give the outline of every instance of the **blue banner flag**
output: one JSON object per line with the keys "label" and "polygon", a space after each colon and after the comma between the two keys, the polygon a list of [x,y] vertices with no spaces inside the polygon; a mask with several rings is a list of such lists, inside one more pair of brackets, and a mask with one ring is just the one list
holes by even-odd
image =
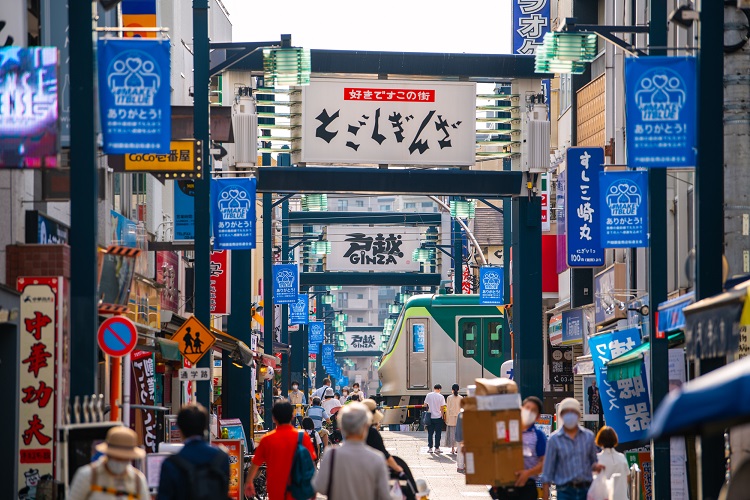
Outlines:
{"label": "blue banner flag", "polygon": [[[214,249],[245,250],[254,249],[256,245],[256,231],[255,222],[256,178],[223,178],[211,180],[211,198],[214,244]],[[296,302],[296,291],[294,298]]]}
{"label": "blue banner flag", "polygon": [[595,369],[599,393],[606,424],[614,429],[621,444],[641,440],[647,438],[651,420],[651,411],[644,364],[641,360],[641,376],[609,382],[607,378],[607,368],[605,363],[641,345],[640,331],[636,328],[632,328],[593,336],[588,341]]}
{"label": "blue banner flag", "polygon": [[513,24],[513,45],[512,50],[514,54],[533,55],[542,44],[544,35],[550,30],[550,1],[546,0],[529,1],[527,0],[513,0],[512,22]]}
{"label": "blue banner flag", "polygon": [[335,366],[335,353],[333,344],[322,344],[321,349],[322,362],[323,366],[327,368]]}
{"label": "blue banner flag", "polygon": [[620,172],[609,172],[600,174],[600,201],[599,205],[601,228],[601,243],[604,248],[631,248],[648,246],[648,176],[646,172],[640,171],[622,171]]}
{"label": "blue banner flag", "polygon": [[325,331],[325,326],[324,322],[320,321],[309,322],[309,344],[319,344],[324,341]]}
{"label": "blue banner flag", "polygon": [[173,196],[175,220],[174,223],[174,240],[194,240],[195,211],[194,208],[195,185],[193,179],[174,181],[174,192]]}
{"label": "blue banner flag", "polygon": [[273,300],[274,304],[296,304],[298,297],[298,270],[296,264],[274,264],[272,267],[273,291]]}
{"label": "blue banner flag", "polygon": [[604,265],[604,252],[600,239],[601,226],[599,220],[600,215],[598,206],[599,192],[599,173],[603,171],[604,153],[603,148],[591,147],[576,147],[567,149],[566,223],[567,260],[569,267],[596,267]]}
{"label": "blue banner flag", "polygon": [[98,40],[98,60],[99,100],[104,152],[108,154],[147,153],[169,154],[171,137],[170,45],[168,40],[124,39],[109,39]]}
{"label": "blue banner flag", "polygon": [[479,286],[480,304],[495,305],[504,305],[504,269],[500,267],[480,267]]}
{"label": "blue banner flag", "polygon": [[309,320],[309,296],[306,294],[299,294],[298,297],[297,302],[289,306],[289,322],[291,325],[300,324],[308,324]]}
{"label": "blue banner flag", "polygon": [[319,348],[320,344],[314,343],[310,343],[308,346],[308,354],[318,354],[319,352]]}
{"label": "blue banner flag", "polygon": [[696,57],[651,56],[625,58],[627,162],[630,166],[655,167],[687,167],[696,165],[696,132],[698,124],[696,109],[697,96],[696,81]]}

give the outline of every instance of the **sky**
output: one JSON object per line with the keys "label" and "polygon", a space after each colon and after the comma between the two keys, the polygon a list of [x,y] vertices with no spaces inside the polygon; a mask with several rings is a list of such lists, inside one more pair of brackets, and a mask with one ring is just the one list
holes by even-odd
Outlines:
{"label": "sky", "polygon": [[260,2],[251,0],[221,0],[229,12],[233,28],[233,42],[246,42],[278,40],[281,33],[291,33],[293,45],[313,49],[370,50],[407,52],[470,53],[501,54],[510,53],[511,39],[511,0],[382,0],[367,2],[356,0],[288,0]]}

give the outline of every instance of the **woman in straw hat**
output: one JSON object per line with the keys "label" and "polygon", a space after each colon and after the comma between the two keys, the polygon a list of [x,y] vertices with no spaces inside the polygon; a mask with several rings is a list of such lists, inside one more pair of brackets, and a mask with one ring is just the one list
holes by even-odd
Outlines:
{"label": "woman in straw hat", "polygon": [[106,441],[96,446],[96,450],[104,455],[94,462],[78,469],[73,479],[68,497],[69,500],[110,500],[114,499],[143,500],[149,500],[150,496],[145,476],[137,469],[130,464],[132,460],[144,458],[146,452],[137,446],[137,434],[128,427],[118,426],[110,429],[107,434]]}

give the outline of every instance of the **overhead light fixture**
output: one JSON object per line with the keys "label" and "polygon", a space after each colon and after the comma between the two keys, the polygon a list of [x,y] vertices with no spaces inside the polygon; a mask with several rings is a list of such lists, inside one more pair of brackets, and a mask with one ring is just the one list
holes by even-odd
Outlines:
{"label": "overhead light fixture", "polygon": [[335,303],[335,296],[329,293],[328,293],[320,295],[322,304],[329,305]]}
{"label": "overhead light fixture", "polygon": [[474,201],[458,200],[450,200],[450,213],[452,218],[473,219],[475,216],[475,212],[476,206]]}
{"label": "overhead light fixture", "polygon": [[316,240],[308,243],[310,252],[316,255],[326,255],[331,253],[331,242],[323,240]]}
{"label": "overhead light fixture", "polygon": [[397,304],[389,304],[388,306],[388,310],[389,314],[396,314],[400,313],[401,309],[401,305]]}
{"label": "overhead light fixture", "polygon": [[535,73],[563,73],[580,74],[584,72],[586,68],[585,63],[593,61],[597,55],[597,33],[583,32],[550,32],[545,35],[543,43],[537,50],[535,56]]}
{"label": "overhead light fixture", "polygon": [[303,211],[316,212],[328,211],[328,203],[327,194],[307,194],[301,196],[301,207]]}
{"label": "overhead light fixture", "polygon": [[434,259],[434,250],[426,248],[416,248],[412,254],[412,259],[417,262],[425,263],[429,262]]}
{"label": "overhead light fixture", "polygon": [[282,47],[278,48],[267,48],[263,49],[263,57],[264,77],[266,85],[279,86],[292,86],[309,85],[310,81],[311,65],[311,59],[310,50],[297,47]]}

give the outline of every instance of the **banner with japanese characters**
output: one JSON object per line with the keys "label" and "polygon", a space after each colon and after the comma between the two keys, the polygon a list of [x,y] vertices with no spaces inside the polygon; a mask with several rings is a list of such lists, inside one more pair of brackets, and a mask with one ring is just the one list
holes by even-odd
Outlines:
{"label": "banner with japanese characters", "polygon": [[326,257],[326,271],[380,271],[385,272],[412,271],[416,272],[420,271],[420,263],[412,259],[414,250],[420,247],[420,229],[416,227],[382,226],[338,226],[328,226],[327,233],[327,238],[331,245],[331,252]]}
{"label": "banner with japanese characters", "polygon": [[308,334],[308,339],[311,346],[323,343],[325,336],[325,323],[322,321],[313,321],[309,323]]}
{"label": "banner with japanese characters", "polygon": [[211,180],[211,208],[213,224],[214,249],[250,250],[256,248],[256,228],[255,224],[256,206],[256,178],[224,178]]}
{"label": "banner with japanese characters", "polygon": [[599,174],[603,171],[604,153],[603,148],[591,147],[575,147],[567,149],[566,190],[566,209],[565,220],[566,224],[567,262],[570,267],[598,267],[604,265],[604,250],[601,244],[601,228],[598,203],[599,197]]}
{"label": "banner with japanese characters", "polygon": [[210,311],[212,315],[227,315],[231,313],[230,304],[230,270],[231,252],[224,250],[210,252]]}
{"label": "banner with japanese characters", "polygon": [[696,57],[679,56],[651,56],[647,57],[627,57],[625,64],[627,163],[632,167],[685,167],[696,166],[696,140],[698,123],[697,114],[697,98]]}
{"label": "banner with japanese characters", "polygon": [[98,40],[98,68],[99,102],[104,152],[108,154],[149,153],[169,154],[171,137],[170,60],[170,44],[168,40],[123,39],[106,38]]}
{"label": "banner with japanese characters", "polygon": [[368,331],[359,331],[348,329],[344,334],[344,338],[347,345],[347,352],[350,353],[354,352],[377,351],[378,349],[379,333]]}
{"label": "banner with japanese characters", "polygon": [[289,305],[289,324],[292,325],[308,324],[309,320],[309,296],[303,293],[298,295],[297,302],[293,304]]}
{"label": "banner with japanese characters", "polygon": [[619,172],[600,172],[600,201],[599,205],[600,213],[602,246],[606,248],[632,248],[648,246],[648,174],[643,171],[623,171]]}
{"label": "banner with japanese characters", "polygon": [[335,346],[332,344],[322,344],[321,347],[322,364],[326,370],[330,371],[336,366],[335,357]]}
{"label": "banner with japanese characters", "polygon": [[21,293],[19,352],[18,421],[18,484],[21,489],[35,486],[39,480],[54,477],[56,423],[61,407],[59,399],[63,391],[63,380],[58,371],[62,362],[62,326],[63,277],[22,277],[17,280],[17,288]]}
{"label": "banner with japanese characters", "polygon": [[[153,352],[138,350],[131,354],[133,378],[134,382],[134,391],[138,404],[153,407],[155,403],[155,368]],[[135,410],[135,416],[136,430],[143,440],[142,443],[145,447],[148,453],[155,453],[157,450],[156,433],[157,424],[155,410]]]}
{"label": "banner with japanese characters", "polygon": [[479,300],[480,304],[489,305],[504,305],[504,268],[500,267],[492,267],[484,266],[480,268],[479,277]]}
{"label": "banner with japanese characters", "polygon": [[647,439],[652,416],[648,391],[645,365],[641,362],[641,376],[609,382],[607,378],[607,362],[641,345],[640,329],[632,328],[593,336],[588,340],[599,388],[600,398],[606,424],[614,429],[618,436],[620,444]]}
{"label": "banner with japanese characters", "polygon": [[463,82],[330,79],[312,79],[310,85],[303,87],[301,154],[293,161],[312,163],[358,164],[443,165],[458,166],[474,165],[475,159],[476,83]]}
{"label": "banner with japanese characters", "polygon": [[[58,51],[56,47],[34,47],[26,48],[10,46],[0,47],[0,167],[15,168],[56,167],[59,141],[58,132]],[[0,21],[4,27],[5,23],[0,17]]]}
{"label": "banner with japanese characters", "polygon": [[531,55],[535,54],[538,47],[542,45],[544,36],[550,29],[549,21],[550,17],[550,5],[548,0],[513,0],[513,53],[518,54]]}
{"label": "banner with japanese characters", "polygon": [[273,304],[294,304],[297,302],[299,290],[298,269],[296,264],[274,264],[272,267],[273,291]]}
{"label": "banner with japanese characters", "polygon": [[173,195],[173,206],[175,219],[174,224],[174,241],[194,240],[195,214],[194,205],[195,187],[195,183],[193,179],[187,179],[185,180],[174,181]]}

